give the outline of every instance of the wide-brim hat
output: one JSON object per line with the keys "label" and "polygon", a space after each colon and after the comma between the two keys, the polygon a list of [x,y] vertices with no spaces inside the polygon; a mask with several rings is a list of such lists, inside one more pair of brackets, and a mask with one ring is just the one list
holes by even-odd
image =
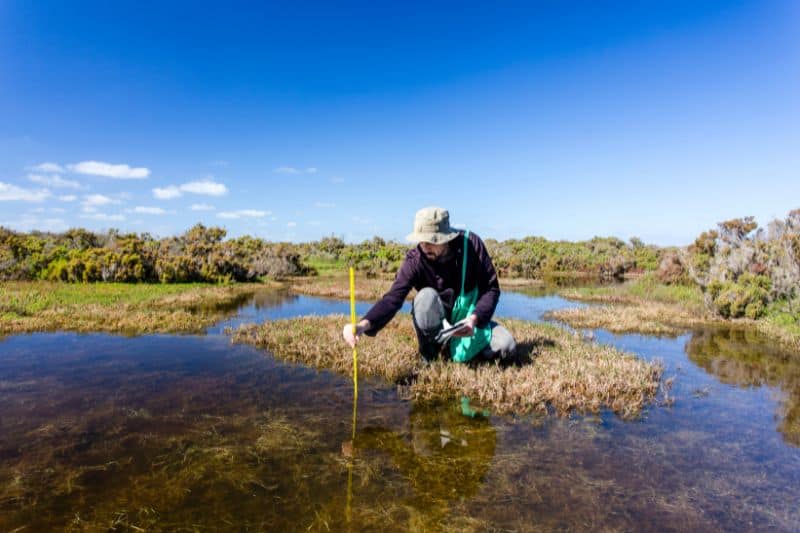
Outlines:
{"label": "wide-brim hat", "polygon": [[407,240],[413,242],[425,242],[435,244],[443,244],[452,240],[458,236],[460,232],[450,227],[449,212],[445,209],[438,207],[425,207],[416,212],[414,220],[414,231],[406,236]]}

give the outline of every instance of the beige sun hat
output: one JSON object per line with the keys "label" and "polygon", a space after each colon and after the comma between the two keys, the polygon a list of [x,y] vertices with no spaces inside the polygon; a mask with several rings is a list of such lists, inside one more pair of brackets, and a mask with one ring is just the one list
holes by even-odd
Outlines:
{"label": "beige sun hat", "polygon": [[458,231],[450,227],[449,212],[444,208],[432,206],[423,208],[416,212],[414,220],[414,231],[405,237],[407,240],[413,242],[425,242],[435,244],[443,244],[452,240],[458,236]]}

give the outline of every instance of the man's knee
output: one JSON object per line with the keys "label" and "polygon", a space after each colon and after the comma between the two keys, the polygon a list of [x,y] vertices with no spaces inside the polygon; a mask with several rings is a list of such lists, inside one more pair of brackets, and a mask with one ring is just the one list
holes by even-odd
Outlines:
{"label": "man's knee", "polygon": [[427,332],[440,329],[445,316],[444,307],[437,291],[429,286],[420,290],[415,297],[412,306],[412,314],[414,318],[415,325],[420,329]]}
{"label": "man's knee", "polygon": [[516,342],[512,335],[504,326],[492,321],[490,324],[492,328],[492,334],[489,346],[484,351],[483,356],[489,358],[500,357],[504,359],[513,357],[516,352]]}

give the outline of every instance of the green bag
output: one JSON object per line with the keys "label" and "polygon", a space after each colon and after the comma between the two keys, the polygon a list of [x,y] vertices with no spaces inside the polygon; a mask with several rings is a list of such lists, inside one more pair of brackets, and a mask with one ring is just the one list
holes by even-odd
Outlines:
{"label": "green bag", "polygon": [[[452,337],[449,346],[452,361],[466,363],[491,343],[491,325],[481,328],[475,327],[472,337]],[[455,302],[451,315],[451,322],[455,323],[467,317],[474,312],[478,297],[478,286],[467,294],[464,293],[464,286],[466,275],[469,230],[464,232],[464,252],[462,269],[461,290]]]}

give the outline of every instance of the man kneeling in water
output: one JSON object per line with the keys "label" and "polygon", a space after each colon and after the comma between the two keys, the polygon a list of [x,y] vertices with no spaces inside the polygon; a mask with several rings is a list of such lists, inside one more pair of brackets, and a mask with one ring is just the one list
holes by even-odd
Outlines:
{"label": "man kneeling in water", "polygon": [[[391,288],[366,314],[357,324],[355,334],[351,324],[344,325],[343,336],[347,343],[354,347],[360,335],[374,336],[394,317],[412,288],[417,290],[412,307],[412,316],[422,356],[429,361],[437,358],[444,348],[449,348],[449,358],[458,362],[466,362],[478,356],[483,359],[499,358],[510,359],[515,355],[516,343],[509,331],[501,325],[491,320],[499,299],[500,290],[495,269],[484,243],[475,233],[451,229],[448,210],[437,207],[426,207],[417,212],[414,221],[414,230],[406,239],[419,244],[408,252]],[[463,320],[463,326],[450,337],[443,339],[441,334],[446,321],[453,324]]]}

